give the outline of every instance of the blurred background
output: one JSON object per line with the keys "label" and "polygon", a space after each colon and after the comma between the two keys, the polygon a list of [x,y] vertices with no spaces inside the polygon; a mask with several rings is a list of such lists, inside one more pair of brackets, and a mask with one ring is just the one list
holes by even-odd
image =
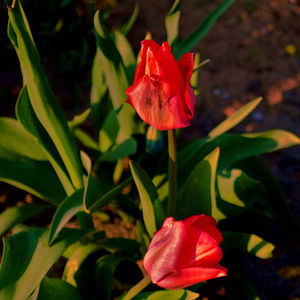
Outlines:
{"label": "blurred background", "polygon": [[[209,63],[199,71],[199,93],[196,114],[191,127],[183,132],[186,138],[192,138],[204,136],[216,125],[247,102],[259,96],[263,96],[263,102],[244,122],[234,129],[237,132],[249,132],[266,130],[276,128],[287,129],[300,137],[300,0],[239,0],[234,3],[201,41],[194,50],[200,52],[201,60],[210,59]],[[127,21],[133,11],[135,0],[62,0],[42,1],[23,0],[22,4],[24,8],[43,63],[55,93],[69,119],[89,106],[89,98],[92,62],[96,49],[93,30],[93,16],[96,9],[109,11],[108,24],[111,29],[119,27]],[[255,274],[255,261],[248,261],[249,273],[256,278],[258,289],[268,299],[300,299],[300,273],[299,248],[292,247],[292,251],[278,260],[276,265],[270,264],[260,267],[260,274]],[[20,69],[16,54],[6,34],[7,22],[6,5],[12,4],[7,1],[0,1],[0,116],[14,116],[14,106],[22,85]],[[300,221],[300,155],[299,146],[290,149],[270,154],[264,158],[283,188],[294,212]],[[153,39],[160,44],[166,39],[164,18],[174,1],[168,0],[153,1],[139,0],[140,12],[136,23],[128,37],[136,53],[147,32],[151,32]],[[217,0],[184,0],[181,5],[182,11],[180,26],[180,37],[185,37],[213,9],[223,1]],[[270,238],[288,245],[289,240],[270,225]],[[292,275],[280,267],[287,265],[299,266]],[[270,275],[281,271],[281,276]],[[1,185],[0,189],[5,189],[7,185]],[[263,226],[256,220],[258,226]],[[0,190],[0,203],[2,194]]]}

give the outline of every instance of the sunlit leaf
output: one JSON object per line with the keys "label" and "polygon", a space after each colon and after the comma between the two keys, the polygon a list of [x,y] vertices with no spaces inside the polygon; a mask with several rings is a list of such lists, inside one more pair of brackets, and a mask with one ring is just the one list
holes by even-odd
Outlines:
{"label": "sunlit leaf", "polygon": [[272,243],[265,241],[260,237],[254,234],[243,233],[237,232],[222,232],[224,240],[222,242],[221,246],[224,251],[229,251],[249,253],[259,258],[263,259],[267,259],[272,257],[272,253],[275,247]]}
{"label": "sunlit leaf", "polygon": [[19,1],[16,1],[14,8],[8,8],[9,22],[9,37],[11,37],[20,62],[24,83],[27,87],[30,100],[35,113],[40,122],[48,133],[56,147],[68,171],[74,185],[77,187],[82,187],[82,179],[81,168],[77,151],[74,139],[69,130],[66,119],[61,108],[58,103],[52,91],[48,80],[42,66],[38,52],[29,29],[28,23]]}
{"label": "sunlit leaf", "polygon": [[208,135],[211,139],[213,139],[228,131],[239,123],[255,109],[258,104],[262,101],[262,96],[251,101],[245,105],[243,106],[238,110],[231,116],[225,120],[213,129]]}
{"label": "sunlit leaf", "polygon": [[173,49],[176,44],[178,40],[179,30],[179,24],[181,12],[180,9],[180,0],[175,0],[172,7],[168,13],[165,19],[165,25],[167,33],[167,40],[170,45]]}
{"label": "sunlit leaf", "polygon": [[188,290],[179,289],[179,290],[170,291],[164,290],[166,291],[158,291],[140,293],[131,300],[162,300],[166,299],[179,300],[194,300],[199,298],[199,294]]}
{"label": "sunlit leaf", "polygon": [[136,162],[130,161],[130,166],[133,178],[137,187],[141,201],[143,216],[146,228],[150,236],[153,237],[154,233],[160,228],[164,219],[164,215],[163,211],[158,195],[157,191],[150,178],[147,174]]}

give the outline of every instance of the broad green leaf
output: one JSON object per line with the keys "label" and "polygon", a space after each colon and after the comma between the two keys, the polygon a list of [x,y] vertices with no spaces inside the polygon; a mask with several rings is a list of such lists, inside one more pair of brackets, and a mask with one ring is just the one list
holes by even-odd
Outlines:
{"label": "broad green leaf", "polygon": [[185,53],[189,52],[204,36],[209,30],[215,22],[229,7],[234,1],[235,0],[225,0],[207,16],[201,24],[187,37],[181,42],[177,45],[174,51],[175,55],[175,58],[178,60]]}
{"label": "broad green leaf", "polygon": [[199,298],[199,294],[188,290],[178,289],[180,290],[168,291],[167,290],[161,291],[157,291],[140,293],[131,300],[162,300],[166,299],[179,300],[194,300]]}
{"label": "broad green leaf", "polygon": [[47,201],[52,204],[57,205],[64,199],[66,195],[64,190],[56,175],[53,170],[51,166],[48,162],[38,162],[33,160],[25,159],[21,161],[15,160],[11,161],[0,157],[0,181],[2,181],[33,194],[42,199]]}
{"label": "broad green leaf", "polygon": [[[290,132],[284,130],[276,129],[258,133],[237,135],[239,134],[225,134],[218,137],[211,142],[205,143],[202,139],[191,144],[182,150],[180,152],[178,162],[182,157],[185,163],[179,164],[178,168],[179,182],[183,183],[188,174],[189,170],[192,170],[196,164],[200,161],[214,149],[220,146],[220,156],[218,166],[218,170],[221,171],[229,167],[234,163],[252,156],[260,155],[266,153],[275,151],[300,144],[300,139]],[[184,160],[183,154],[187,152],[190,149],[192,153]],[[196,149],[192,149],[193,144]]]}
{"label": "broad green leaf", "polygon": [[226,132],[235,126],[243,120],[252,112],[261,101],[263,97],[259,97],[251,101],[245,105],[243,106],[233,114],[233,115],[222,122],[211,131],[208,135],[210,139],[213,139],[217,137]]}
{"label": "broad green leaf", "polygon": [[163,211],[158,195],[157,191],[150,178],[147,174],[136,162],[130,161],[130,166],[131,172],[139,193],[145,225],[148,233],[153,238],[154,233],[160,228],[164,219],[164,215]]}
{"label": "broad green leaf", "polygon": [[42,66],[38,52],[31,35],[26,17],[18,0],[13,8],[8,8],[9,22],[9,37],[13,36],[12,41],[14,45],[21,65],[21,69],[24,83],[27,87],[30,100],[36,115],[40,122],[48,133],[56,147],[67,169],[75,187],[82,187],[82,179],[81,168],[74,138],[71,134],[62,110],[57,101],[52,91],[48,80]]}
{"label": "broad green leaf", "polygon": [[167,40],[170,45],[173,49],[176,44],[178,40],[179,30],[179,24],[181,12],[180,9],[180,0],[175,0],[172,7],[168,13],[165,19],[165,25],[167,33]]}
{"label": "broad green leaf", "polygon": [[5,210],[0,215],[0,236],[1,236],[12,227],[37,215],[49,208],[49,206],[48,205],[40,204],[27,204],[20,206],[16,206],[10,207]]}
{"label": "broad green leaf", "polygon": [[30,296],[32,292],[36,289],[48,271],[70,244],[74,242],[82,236],[82,231],[68,229],[64,231],[61,236],[60,241],[51,247],[49,247],[47,242],[48,238],[48,230],[43,228],[32,228],[30,229],[24,230],[12,235],[8,238],[3,238],[4,249],[0,269],[0,299],[20,300]]}
{"label": "broad green leaf", "polygon": [[219,210],[217,207],[215,193],[215,188],[217,167],[220,150],[217,148],[201,161],[197,165],[194,169],[190,174],[185,183],[183,189],[182,194],[177,202],[177,215],[179,219],[183,219],[192,215],[197,214],[204,214],[212,216],[216,219],[220,219],[223,218],[223,214]]}
{"label": "broad green leaf", "polygon": [[24,86],[19,96],[16,106],[16,115],[19,121],[26,130],[36,138],[38,142],[41,146],[47,158],[51,164],[64,188],[67,194],[71,194],[74,189],[71,182],[66,169],[63,162],[56,149],[54,144],[49,136],[46,131],[41,124],[35,114],[29,99],[27,88],[28,87]]}
{"label": "broad green leaf", "polygon": [[42,281],[40,286],[37,300],[56,300],[60,299],[69,300],[82,300],[78,290],[73,286],[65,281],[58,279],[45,277]]}
{"label": "broad green leaf", "polygon": [[116,46],[122,58],[122,60],[126,69],[128,80],[129,82],[133,82],[134,77],[136,69],[136,57],[133,50],[131,45],[127,39],[124,34],[123,34],[119,31],[114,31],[114,37]]}
{"label": "broad green leaf", "polygon": [[267,259],[272,257],[272,252],[275,247],[272,243],[265,241],[260,237],[254,234],[243,233],[237,232],[222,232],[223,238],[222,242],[221,247],[224,251],[230,251],[248,253],[254,255],[259,258],[263,259]]}
{"label": "broad green leaf", "polygon": [[97,261],[95,272],[96,281],[97,285],[97,294],[100,299],[107,300],[111,300],[111,294],[113,281],[115,276],[119,275],[117,279],[126,283],[133,284],[138,281],[142,279],[142,274],[139,268],[136,263],[132,258],[119,254],[114,254],[101,257]]}
{"label": "broad green leaf", "polygon": [[137,2],[136,1],[132,14],[126,23],[126,24],[123,25],[121,29],[120,27],[120,32],[124,34],[126,37],[128,33],[129,33],[133,26],[134,25],[139,13],[140,9],[140,4]]}
{"label": "broad green leaf", "polygon": [[100,151],[104,153],[108,151],[116,142],[117,137],[120,129],[120,126],[118,118],[118,112],[114,110],[111,110],[108,115],[105,119],[101,128],[99,132],[99,147]]}
{"label": "broad green leaf", "polygon": [[63,200],[58,207],[53,217],[50,228],[49,237],[49,238],[48,242],[50,246],[57,237],[59,233],[69,220],[78,212],[83,208],[83,188],[82,188],[78,190],[77,190],[72,194]]}
{"label": "broad green leaf", "polygon": [[127,139],[119,145],[115,147],[112,151],[108,152],[105,153],[98,158],[96,164],[98,164],[102,161],[104,161],[113,162],[125,157],[126,156],[130,155],[135,153],[137,149],[137,143],[135,139],[133,138],[129,138]]}
{"label": "broad green leaf", "polygon": [[227,172],[224,172],[217,176],[217,188],[218,192],[217,201],[217,206],[227,218],[236,215],[240,215],[248,210],[253,206],[254,202],[259,201],[266,196],[265,190],[261,182],[253,179],[245,174],[245,173],[238,169],[233,169]]}
{"label": "broad green leaf", "polygon": [[43,161],[47,160],[42,148],[37,142],[21,125],[17,120],[11,118],[5,117],[0,117],[0,156],[13,160],[15,158],[26,157],[31,159]]}
{"label": "broad green leaf", "polygon": [[118,116],[119,124],[126,124],[126,126],[121,126],[119,132],[117,140],[119,144],[134,133],[136,125],[134,120],[135,114],[133,108],[129,105],[124,103],[126,99],[125,90],[129,87],[129,83],[127,77],[125,69],[121,56],[114,43],[104,23],[103,16],[101,16],[97,10],[94,19],[95,33],[97,45],[105,76],[114,109],[120,109]]}

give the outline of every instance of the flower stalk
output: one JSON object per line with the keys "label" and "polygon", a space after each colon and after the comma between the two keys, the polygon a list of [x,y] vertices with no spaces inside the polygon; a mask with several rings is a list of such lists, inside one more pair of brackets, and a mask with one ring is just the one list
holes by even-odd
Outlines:
{"label": "flower stalk", "polygon": [[176,140],[176,131],[175,129],[171,129],[169,130],[168,131],[168,141],[169,163],[169,187],[168,216],[172,216],[175,217],[176,209],[176,200],[177,178],[177,161]]}

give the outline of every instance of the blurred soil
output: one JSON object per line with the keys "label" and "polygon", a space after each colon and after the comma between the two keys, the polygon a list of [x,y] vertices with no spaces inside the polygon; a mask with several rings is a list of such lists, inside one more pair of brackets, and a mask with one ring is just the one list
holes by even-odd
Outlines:
{"label": "blurred soil", "polygon": [[[279,128],[289,130],[300,137],[300,0],[240,0],[235,2],[197,46],[194,50],[200,52],[202,60],[209,58],[211,62],[201,69],[199,75],[199,94],[196,113],[192,126],[185,131],[185,138],[193,138],[206,135],[212,128],[247,102],[262,95],[264,100],[250,116],[232,131],[235,132],[251,132]],[[69,118],[81,111],[89,105],[90,72],[95,46],[92,29],[92,18],[91,3],[96,7],[102,8],[111,3],[114,7],[108,22],[112,28],[122,25],[131,15],[135,0],[81,1],[63,1],[69,5],[56,9],[57,1],[49,2],[49,9],[38,10],[38,2],[23,0],[24,6],[45,67],[55,92]],[[300,266],[299,248],[292,248],[288,253],[278,258],[275,263],[260,264],[254,260],[247,260],[247,270],[249,277],[255,280],[256,287],[262,296],[262,300],[269,299],[300,299],[299,275],[289,280],[284,278],[287,271],[283,267],[287,265]],[[15,102],[22,84],[17,58],[6,36],[6,26],[7,18],[4,4],[0,12],[0,116],[13,116]],[[263,156],[283,188],[296,216],[300,221],[300,155],[299,146],[294,148]],[[136,54],[146,33],[151,32],[153,39],[159,43],[165,41],[164,17],[172,4],[171,0],[150,1],[146,0],[139,0],[141,7],[139,16],[135,25],[129,36]],[[184,0],[182,4],[182,14],[180,26],[180,38],[185,37],[221,0]],[[0,201],[1,209],[24,200],[24,194],[4,184],[0,184]],[[256,226],[266,226],[281,244],[289,243],[288,238],[268,224],[262,224],[257,221]],[[107,232],[115,232],[114,228]]]}

